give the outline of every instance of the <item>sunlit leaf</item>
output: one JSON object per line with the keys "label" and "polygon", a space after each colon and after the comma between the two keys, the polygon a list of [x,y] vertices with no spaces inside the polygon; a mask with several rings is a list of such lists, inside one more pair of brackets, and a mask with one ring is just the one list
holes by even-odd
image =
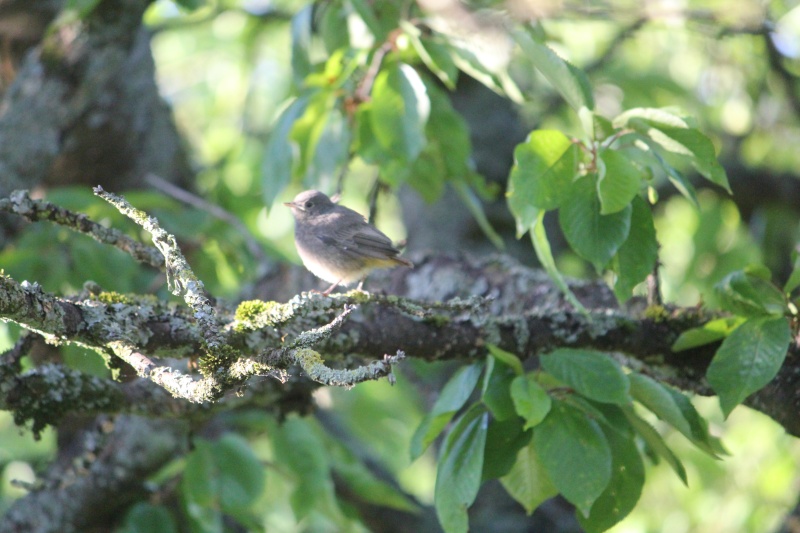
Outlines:
{"label": "sunlit leaf", "polygon": [[520,375],[524,373],[521,360],[514,354],[504,350],[492,344],[487,344],[487,348],[492,356],[509,366],[514,370],[515,374]]}
{"label": "sunlit leaf", "polygon": [[514,162],[509,179],[507,195],[509,207],[517,222],[517,236],[521,237],[534,222],[537,209],[551,210],[559,207],[570,198],[570,190],[577,168],[578,147],[561,132],[554,130],[537,130],[530,133],[526,141],[518,145],[514,152]]}
{"label": "sunlit leaf", "polygon": [[608,149],[600,151],[598,155],[603,165],[603,170],[599,175],[597,182],[597,191],[601,206],[601,214],[605,215],[617,212],[629,205],[640,189],[645,176],[623,153],[615,150]]}
{"label": "sunlit leaf", "polygon": [[418,73],[407,64],[393,64],[381,71],[376,78],[372,92],[372,97],[370,117],[372,130],[376,138],[385,150],[408,162],[413,161],[421,152],[426,142],[425,127],[430,111],[430,103],[425,86]]}
{"label": "sunlit leaf", "polygon": [[636,108],[628,110],[615,118],[613,122],[616,127],[629,127],[648,137],[664,150],[687,158],[699,173],[712,182],[722,187],[730,193],[730,188],[725,171],[718,161],[713,143],[704,134],[694,127],[684,118],[661,109],[645,108]]}
{"label": "sunlit leaf", "polygon": [[671,349],[675,352],[683,351],[715,342],[723,339],[728,335],[746,319],[739,317],[726,317],[707,322],[702,326],[684,331],[679,336],[672,345]]}

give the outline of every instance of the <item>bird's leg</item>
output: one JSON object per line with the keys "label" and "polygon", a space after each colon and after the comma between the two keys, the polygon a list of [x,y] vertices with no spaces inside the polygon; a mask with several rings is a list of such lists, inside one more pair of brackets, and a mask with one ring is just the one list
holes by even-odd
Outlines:
{"label": "bird's leg", "polygon": [[356,290],[369,294],[369,292],[365,289],[363,287],[366,280],[366,275],[365,277],[361,279],[356,289]]}
{"label": "bird's leg", "polygon": [[334,283],[327,289],[324,292],[320,293],[324,296],[327,296],[340,284],[342,280],[338,280],[338,281]]}

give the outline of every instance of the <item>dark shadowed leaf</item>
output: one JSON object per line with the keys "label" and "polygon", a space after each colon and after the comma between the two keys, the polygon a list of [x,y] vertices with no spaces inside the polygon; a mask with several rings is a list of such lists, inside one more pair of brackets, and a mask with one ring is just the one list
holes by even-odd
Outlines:
{"label": "dark shadowed leaf", "polygon": [[707,379],[718,395],[723,413],[727,417],[734,408],[751,394],[762,388],[774,378],[784,361],[791,338],[791,332],[787,318],[781,317],[767,317],[750,318],[731,333],[723,342],[713,359],[707,371]]}
{"label": "dark shadowed leaf", "polygon": [[446,533],[466,532],[468,528],[467,509],[473,502],[480,487],[488,425],[488,413],[483,405],[476,404],[460,417],[446,438],[438,464],[434,498],[436,511],[439,521]]}
{"label": "dark shadowed leaf", "polygon": [[598,423],[580,411],[560,401],[554,401],[553,406],[546,418],[534,430],[533,444],[540,459],[554,485],[565,498],[576,506],[581,513],[588,515],[593,504],[606,488],[611,478],[612,457],[609,443]]}

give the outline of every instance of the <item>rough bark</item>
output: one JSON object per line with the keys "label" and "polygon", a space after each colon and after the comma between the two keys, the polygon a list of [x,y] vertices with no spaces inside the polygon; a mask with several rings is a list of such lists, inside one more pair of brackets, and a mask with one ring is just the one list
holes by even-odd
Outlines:
{"label": "rough bark", "polygon": [[[153,61],[149,46],[149,34],[141,27],[141,17],[151,0],[121,0],[113,2],[101,2],[85,20],[55,27],[33,48],[29,42],[38,32],[26,33],[20,41],[28,44],[18,71],[13,68],[14,57],[8,58],[10,84],[0,103],[0,194],[7,195],[11,190],[58,183],[114,183],[116,188],[137,186],[148,171],[173,181],[188,183],[190,175],[186,157],[169,110],[160,97],[155,82]],[[0,13],[0,33],[20,17],[38,14],[37,21],[50,23],[54,4],[40,3],[41,13],[34,10],[26,14],[15,3]]]}

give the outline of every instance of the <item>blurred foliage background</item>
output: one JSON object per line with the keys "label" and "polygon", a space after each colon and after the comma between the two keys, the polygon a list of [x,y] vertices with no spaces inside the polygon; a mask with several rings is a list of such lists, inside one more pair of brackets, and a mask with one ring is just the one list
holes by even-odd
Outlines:
{"label": "blurred foliage background", "polygon": [[[800,234],[800,7],[788,0],[701,0],[585,2],[468,1],[471,7],[516,18],[539,17],[538,27],[557,51],[589,74],[600,113],[610,117],[630,107],[678,107],[697,117],[700,129],[713,138],[732,183],[733,198],[711,187],[699,192],[699,209],[664,187],[655,210],[661,261],[662,288],[666,301],[682,305],[715,302],[711,287],[729,272],[763,260],[778,277],[791,271],[790,255]],[[292,18],[309,4],[303,1],[235,0],[198,1],[192,9],[172,1],[158,0],[147,13],[160,88],[194,157],[197,195],[237,215],[273,260],[297,262],[289,210],[265,205],[265,146],[288,99],[297,93],[292,64]],[[710,459],[672,434],[668,439],[689,470],[689,487],[684,487],[665,465],[649,465],[644,493],[637,509],[612,532],[760,532],[774,530],[800,494],[800,444],[767,418],[742,406],[723,424],[715,401],[697,398],[696,404],[732,454],[721,463]],[[408,460],[408,442],[431,401],[420,390],[436,390],[448,368],[411,362],[401,368],[398,386],[391,388],[384,382],[363,384],[350,391],[321,389],[317,399],[322,411],[316,419],[293,419],[290,424],[321,471],[346,464],[331,428],[344,427],[357,445],[399,479],[402,488],[428,505],[432,502],[435,461],[432,450],[413,463]],[[66,294],[78,291],[86,278],[118,292],[166,292],[160,279],[144,272],[125,255],[49,224],[29,225],[16,243],[0,251],[0,266],[15,279],[38,280],[46,290]],[[131,203],[155,215],[168,230],[178,236],[197,273],[215,295],[231,298],[246,292],[263,268],[234,227],[151,190],[127,191]],[[316,506],[301,525],[296,523],[289,497],[302,481],[275,462],[277,444],[263,434],[276,423],[268,416],[250,412],[234,422],[247,437],[257,460],[267,465],[264,490],[247,512],[268,531],[359,531],[349,512],[334,500],[331,486],[321,484]],[[33,472],[54,455],[55,437],[51,431],[35,442],[4,413],[0,415],[1,511],[24,492],[12,480],[33,481]],[[519,54],[506,57],[502,35],[493,49],[500,61],[509,61],[512,75],[527,98],[518,108],[526,126],[580,132],[574,117]],[[84,188],[48,189],[47,199],[137,235],[138,230]],[[375,173],[368,165],[355,160],[344,182],[343,203],[365,213]],[[406,236],[397,200],[381,195],[377,225],[398,241]],[[571,276],[590,277],[593,271],[570,251],[556,251],[559,267]],[[106,371],[96,355],[69,347],[66,358],[75,367],[102,374]],[[332,192],[335,182],[293,183],[277,199],[284,202],[311,184]],[[18,333],[12,326],[0,323],[0,351],[9,348]],[[152,515],[140,508],[131,511],[128,528]],[[315,15],[321,23],[331,2],[318,2]],[[349,26],[352,41],[360,38],[356,20],[341,20]],[[427,380],[432,381],[422,388],[408,383]]]}

